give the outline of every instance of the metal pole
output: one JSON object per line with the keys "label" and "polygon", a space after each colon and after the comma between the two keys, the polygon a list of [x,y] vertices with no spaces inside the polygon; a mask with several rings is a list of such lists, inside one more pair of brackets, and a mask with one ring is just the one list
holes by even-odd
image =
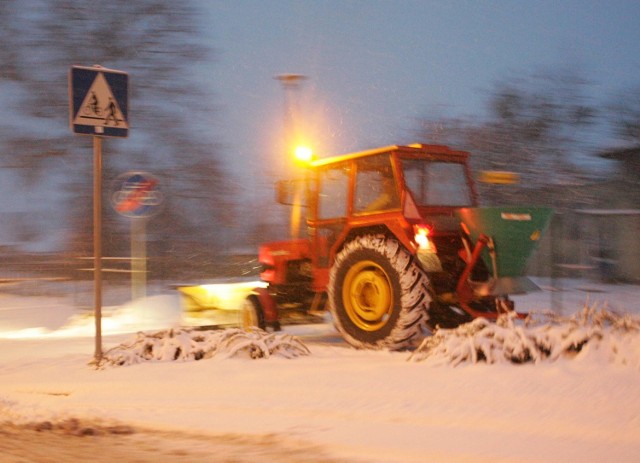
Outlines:
{"label": "metal pole", "polygon": [[286,178],[290,177],[293,172],[293,151],[296,145],[299,141],[300,134],[299,119],[300,119],[298,102],[293,93],[299,90],[303,81],[308,77],[300,74],[280,74],[274,77],[281,82],[284,93],[284,130],[283,130],[285,149],[285,156],[280,164],[283,165],[281,173]]}
{"label": "metal pole", "polygon": [[[293,92],[300,88],[302,81],[306,80],[307,76],[296,74],[282,74],[274,77],[281,82],[284,93],[284,139],[285,147],[284,166],[281,173],[290,178],[295,176],[294,157],[293,153],[296,144],[300,141],[299,112],[298,103],[294,98]],[[290,235],[293,240],[299,238],[299,234],[302,211],[301,210],[301,192],[296,185],[294,193],[294,201],[289,219],[290,225]]]}
{"label": "metal pole", "polygon": [[131,272],[132,300],[140,298],[146,297],[146,222],[146,218],[133,218],[131,221]]}
{"label": "metal pole", "polygon": [[556,224],[559,218],[554,214],[549,225],[550,243],[550,261],[551,265],[550,270],[551,304],[551,308],[553,312],[560,313],[561,302],[560,285],[561,285],[559,272],[561,263],[558,260],[556,239],[557,241]]}
{"label": "metal pole", "polygon": [[101,319],[102,297],[102,275],[101,271],[102,253],[102,239],[101,232],[102,224],[101,217],[102,201],[101,197],[102,189],[102,138],[94,135],[93,140],[94,168],[93,205],[94,241],[94,305],[95,329],[95,359],[97,363],[102,360],[102,340]]}

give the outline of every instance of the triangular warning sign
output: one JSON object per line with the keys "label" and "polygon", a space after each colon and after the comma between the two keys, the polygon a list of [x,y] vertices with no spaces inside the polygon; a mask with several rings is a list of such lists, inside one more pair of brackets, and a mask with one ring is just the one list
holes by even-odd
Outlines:
{"label": "triangular warning sign", "polygon": [[102,72],[98,72],[75,117],[72,124],[106,127],[112,127],[122,129],[128,129],[128,124],[120,109],[118,103],[111,90],[111,89]]}

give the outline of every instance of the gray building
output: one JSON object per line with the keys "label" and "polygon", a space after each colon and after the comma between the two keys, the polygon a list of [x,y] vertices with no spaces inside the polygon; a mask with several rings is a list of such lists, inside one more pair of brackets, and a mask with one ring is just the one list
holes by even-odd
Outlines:
{"label": "gray building", "polygon": [[591,275],[603,280],[640,283],[640,146],[609,150],[600,154],[602,158],[615,161],[616,171],[610,180],[590,186],[588,192],[593,201],[593,207],[576,211],[580,232],[581,245],[579,249],[581,262],[591,268]]}

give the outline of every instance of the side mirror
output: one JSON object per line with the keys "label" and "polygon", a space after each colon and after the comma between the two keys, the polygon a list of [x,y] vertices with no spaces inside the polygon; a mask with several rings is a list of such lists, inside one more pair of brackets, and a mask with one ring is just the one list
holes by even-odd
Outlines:
{"label": "side mirror", "polygon": [[513,172],[505,171],[481,171],[480,173],[479,180],[484,183],[493,184],[510,185],[519,183],[520,179],[519,174]]}
{"label": "side mirror", "polygon": [[275,183],[276,200],[279,204],[288,205],[297,205],[306,206],[307,204],[305,180],[280,180]]}

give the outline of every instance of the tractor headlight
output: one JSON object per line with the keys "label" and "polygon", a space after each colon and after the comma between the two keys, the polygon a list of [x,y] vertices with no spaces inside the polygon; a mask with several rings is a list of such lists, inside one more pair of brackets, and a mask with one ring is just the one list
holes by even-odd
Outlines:
{"label": "tractor headlight", "polygon": [[435,246],[430,238],[431,230],[427,225],[422,224],[414,225],[414,240],[418,246],[418,249],[425,250],[431,250],[436,253]]}
{"label": "tractor headlight", "polygon": [[432,233],[432,229],[424,224],[414,225],[414,240],[417,246],[417,256],[424,270],[428,272],[438,272],[442,271],[442,265],[437,253],[436,247],[430,236]]}

